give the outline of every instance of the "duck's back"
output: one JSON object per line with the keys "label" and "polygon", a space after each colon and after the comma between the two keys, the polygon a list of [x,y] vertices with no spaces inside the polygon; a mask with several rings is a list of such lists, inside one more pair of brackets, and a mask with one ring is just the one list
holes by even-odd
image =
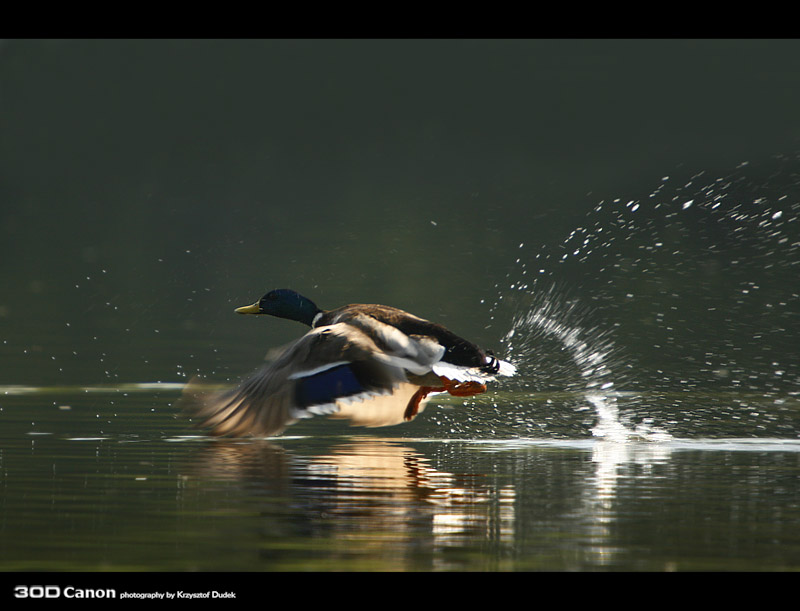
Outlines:
{"label": "duck's back", "polygon": [[315,323],[315,327],[343,322],[347,322],[357,316],[369,316],[382,323],[392,326],[408,336],[422,336],[434,338],[439,344],[445,348],[445,354],[442,360],[454,364],[467,367],[482,367],[485,363],[485,354],[478,346],[460,337],[442,325],[419,317],[397,308],[376,304],[351,304],[326,312]]}

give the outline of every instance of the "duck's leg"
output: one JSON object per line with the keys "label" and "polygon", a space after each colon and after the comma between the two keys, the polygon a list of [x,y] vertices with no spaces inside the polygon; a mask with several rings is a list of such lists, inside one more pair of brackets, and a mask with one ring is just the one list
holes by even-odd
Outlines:
{"label": "duck's leg", "polygon": [[474,381],[462,382],[458,382],[445,378],[441,378],[443,382],[445,391],[454,396],[472,396],[486,392],[487,388],[486,384]]}
{"label": "duck's leg", "polygon": [[410,400],[404,413],[404,419],[407,421],[411,420],[417,415],[421,401],[432,392],[443,392],[445,391],[454,396],[472,396],[486,392],[487,388],[485,384],[473,381],[463,382],[457,382],[440,376],[443,386],[439,387],[429,386],[421,386],[414,394]]}
{"label": "duck's leg", "polygon": [[429,394],[432,392],[442,392],[446,389],[442,387],[421,386],[414,394],[410,400],[404,413],[404,419],[408,421],[412,420],[417,415],[421,401]]}

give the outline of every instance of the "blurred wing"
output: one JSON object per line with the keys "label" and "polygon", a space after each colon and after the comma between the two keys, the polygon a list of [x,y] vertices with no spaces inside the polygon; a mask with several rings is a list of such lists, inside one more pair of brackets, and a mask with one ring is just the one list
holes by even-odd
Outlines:
{"label": "blurred wing", "polygon": [[335,324],[312,330],[288,348],[273,362],[266,365],[231,390],[209,394],[198,392],[195,384],[188,385],[181,400],[184,412],[198,420],[199,426],[210,429],[211,434],[225,436],[276,436],[298,419],[319,415],[349,418],[356,424],[367,426],[380,426],[402,422],[405,409],[417,388],[407,382],[404,370],[382,353],[368,336],[358,329],[346,324]]}

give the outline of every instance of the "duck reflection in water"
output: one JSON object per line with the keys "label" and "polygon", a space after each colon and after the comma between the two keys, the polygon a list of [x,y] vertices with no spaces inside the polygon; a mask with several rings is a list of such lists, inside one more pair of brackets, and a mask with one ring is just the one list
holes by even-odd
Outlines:
{"label": "duck reflection in water", "polygon": [[337,537],[356,538],[384,531],[387,545],[396,544],[398,538],[414,538],[421,528],[441,544],[473,540],[476,535],[497,537],[506,542],[513,541],[515,496],[513,486],[494,487],[484,478],[472,474],[458,475],[433,468],[429,459],[405,442],[357,436],[344,443],[337,443],[312,456],[298,456],[278,445],[264,440],[241,441],[219,440],[207,445],[188,468],[183,470],[186,487],[202,487],[235,484],[252,492],[254,503],[265,497],[291,498],[292,510],[291,522],[303,530],[312,529],[328,535],[333,531]]}

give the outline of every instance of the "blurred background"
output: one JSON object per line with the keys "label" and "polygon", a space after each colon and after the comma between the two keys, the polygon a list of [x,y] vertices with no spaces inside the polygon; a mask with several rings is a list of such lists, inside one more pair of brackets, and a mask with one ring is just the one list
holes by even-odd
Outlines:
{"label": "blurred background", "polygon": [[[655,193],[681,207],[701,188],[711,209],[714,183],[725,176],[728,229],[720,236],[712,217],[676,222],[656,211],[637,230],[683,236],[685,275],[678,274],[674,260],[654,261],[646,273],[662,278],[654,292],[674,294],[698,279],[704,295],[724,296],[718,289],[753,280],[752,269],[732,282],[703,263],[708,251],[750,236],[741,246],[780,272],[771,282],[778,292],[770,306],[789,355],[797,337],[796,278],[797,158],[800,118],[800,42],[793,40],[4,40],[0,53],[0,383],[43,385],[183,380],[196,372],[227,379],[249,371],[270,347],[282,344],[303,332],[294,322],[236,317],[232,311],[276,287],[293,287],[328,308],[351,302],[387,302],[440,322],[494,349],[512,326],[511,315],[493,321],[494,307],[525,270],[539,273],[541,247],[552,262],[602,202],[650,201]],[[612,277],[603,276],[607,256],[596,253],[574,265],[547,269],[546,276],[585,300],[594,298],[609,327],[628,321],[621,338],[629,349],[652,329],[670,326],[632,267],[617,267]],[[740,209],[735,223],[735,204],[764,197],[765,184],[773,185],[770,197],[786,206],[768,210],[786,249],[763,251],[762,216]],[[666,354],[648,339],[638,352],[663,364],[686,352],[685,343],[672,339],[673,352]],[[686,316],[717,337],[745,319],[740,314],[711,324],[689,312]],[[618,252],[650,242],[627,226],[611,245]],[[609,235],[621,227],[613,215],[592,220]],[[679,303],[716,307],[681,292]],[[633,311],[618,308],[630,293],[639,297]],[[760,302],[748,320],[757,320],[766,306]],[[706,227],[701,240],[685,227]]]}

